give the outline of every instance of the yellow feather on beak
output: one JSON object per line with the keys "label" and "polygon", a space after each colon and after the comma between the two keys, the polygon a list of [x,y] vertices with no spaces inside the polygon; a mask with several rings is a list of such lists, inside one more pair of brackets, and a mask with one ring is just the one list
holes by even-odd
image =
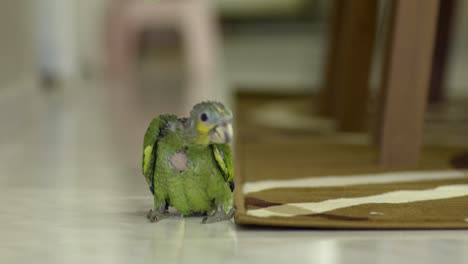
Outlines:
{"label": "yellow feather on beak", "polygon": [[214,125],[208,125],[204,123],[200,122],[196,125],[198,133],[198,137],[196,141],[199,144],[209,144],[210,136],[209,138],[210,131],[216,126]]}

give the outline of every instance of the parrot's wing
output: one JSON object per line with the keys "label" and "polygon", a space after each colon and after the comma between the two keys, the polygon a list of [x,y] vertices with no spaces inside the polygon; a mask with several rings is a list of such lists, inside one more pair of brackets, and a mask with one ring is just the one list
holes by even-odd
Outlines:
{"label": "parrot's wing", "polygon": [[152,120],[149,126],[146,131],[144,138],[143,149],[142,172],[147,182],[152,193],[154,194],[154,173],[156,164],[157,156],[158,144],[159,140],[163,135],[164,129],[168,127],[168,122],[171,121],[177,120],[177,117],[174,115],[160,115]]}
{"label": "parrot's wing", "polygon": [[232,150],[230,145],[226,144],[213,144],[211,145],[213,156],[218,168],[223,176],[226,182],[230,184],[231,191],[234,190],[233,172],[232,161]]}

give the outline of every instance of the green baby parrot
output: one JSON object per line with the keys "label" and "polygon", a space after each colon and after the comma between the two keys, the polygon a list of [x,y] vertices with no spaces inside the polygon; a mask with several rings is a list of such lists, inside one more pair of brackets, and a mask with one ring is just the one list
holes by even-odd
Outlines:
{"label": "green baby parrot", "polygon": [[145,134],[144,139],[142,170],[154,198],[154,208],[148,212],[148,219],[152,222],[156,222],[168,216],[168,206],[174,207],[182,216],[197,215],[208,215],[203,219],[203,223],[211,223],[231,219],[235,211],[232,192],[234,187],[233,176],[231,142],[233,137],[232,122],[232,112],[225,106],[218,102],[203,102],[194,106],[188,118],[179,118],[174,115],[161,115],[152,120]]}

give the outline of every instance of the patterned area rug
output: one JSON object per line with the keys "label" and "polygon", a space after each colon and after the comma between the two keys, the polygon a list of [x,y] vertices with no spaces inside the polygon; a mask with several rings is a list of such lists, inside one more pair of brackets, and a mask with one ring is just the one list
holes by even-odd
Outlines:
{"label": "patterned area rug", "polygon": [[[268,121],[275,125],[275,119],[279,114],[272,115],[270,120],[249,109],[259,109],[253,104],[246,103],[238,123],[238,133],[239,141],[236,146],[236,184],[235,203],[238,209],[235,218],[237,224],[247,225],[337,229],[468,229],[468,155],[466,144],[458,144],[465,136],[458,132],[445,144],[439,144],[448,130],[440,129],[441,133],[434,133],[434,122],[428,125],[431,129],[428,134],[431,141],[423,150],[420,164],[415,168],[391,171],[383,169],[377,165],[378,150],[370,145],[366,135],[339,134],[331,132],[330,125],[318,122],[309,122],[307,128],[301,129],[306,123],[304,119],[300,124],[281,124],[282,127],[269,126]],[[258,117],[263,120],[253,120],[252,117]],[[295,129],[287,129],[288,125]]]}
{"label": "patterned area rug", "polygon": [[[455,169],[379,172],[379,168],[367,169],[370,173],[362,174],[345,174],[342,169],[329,170],[337,173],[324,176],[315,169],[308,172],[317,176],[289,179],[264,178],[265,173],[258,172],[259,180],[255,180],[255,175],[249,173],[236,192],[236,205],[238,209],[236,220],[237,224],[255,225],[324,228],[349,229],[438,229],[460,228],[468,229],[468,170]],[[271,164],[269,171],[285,171],[284,164],[279,163]],[[307,166],[300,161],[297,164],[297,174],[304,174]],[[367,170],[360,163],[354,170]],[[310,159],[310,166],[322,163]],[[336,160],[336,166],[341,168],[342,161]],[[294,168],[285,168],[292,173]]]}

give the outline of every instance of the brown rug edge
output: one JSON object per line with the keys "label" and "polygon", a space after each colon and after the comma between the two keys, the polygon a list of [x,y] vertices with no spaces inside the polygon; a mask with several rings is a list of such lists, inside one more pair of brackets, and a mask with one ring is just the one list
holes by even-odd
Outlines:
{"label": "brown rug edge", "polygon": [[275,217],[263,218],[246,215],[245,213],[239,212],[235,214],[235,223],[244,226],[262,226],[267,227],[290,228],[324,229],[341,230],[468,230],[468,223],[454,222],[440,222],[436,223],[426,222],[396,223],[368,222],[368,221],[360,223],[358,222],[335,221],[331,220],[326,222],[316,222],[312,220],[306,220],[294,218],[285,218]]}

